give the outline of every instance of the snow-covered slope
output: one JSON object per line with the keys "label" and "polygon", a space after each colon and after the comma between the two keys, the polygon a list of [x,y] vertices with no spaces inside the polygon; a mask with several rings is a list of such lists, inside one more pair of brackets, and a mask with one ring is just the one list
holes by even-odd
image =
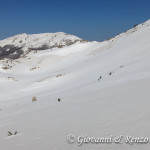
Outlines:
{"label": "snow-covered slope", "polygon": [[23,56],[26,56],[30,51],[35,50],[43,50],[56,48],[60,48],[69,46],[77,42],[86,42],[81,39],[75,36],[67,34],[62,32],[57,32],[59,33],[50,33],[34,34],[30,35],[26,34],[20,34],[0,41],[0,59],[6,58],[13,59],[17,59]]}
{"label": "snow-covered slope", "polygon": [[0,46],[11,45],[13,45],[23,47],[23,48],[28,50],[29,49],[43,47],[41,46],[46,45],[50,47],[51,48],[59,46],[65,46],[70,45],[78,41],[79,41],[83,40],[79,38],[78,37],[61,32],[57,32],[59,33],[50,33],[34,34],[30,35],[26,34],[21,34],[5,39],[0,41]]}
{"label": "snow-covered slope", "polygon": [[59,33],[50,33],[34,34],[30,35],[26,34],[20,34],[0,41],[0,46],[2,47],[6,45],[12,45],[20,47],[24,47],[23,48],[24,51],[31,50],[39,50],[56,48],[57,47],[62,48],[62,47],[71,45],[79,41],[83,41],[83,40],[75,36],[67,34],[62,32],[57,32]]}
{"label": "snow-covered slope", "polygon": [[[79,149],[88,150],[105,150],[109,149],[114,150],[135,150],[139,149],[144,150],[149,150],[149,144],[136,144],[130,145],[125,143],[121,144],[84,144],[79,147],[76,140],[72,145],[66,142],[67,135],[72,134],[77,138],[78,136],[101,137],[116,136],[123,135],[124,137],[128,135],[135,137],[150,137],[150,132],[149,127],[150,121],[149,117],[150,113],[150,96],[149,92],[150,86],[150,40],[150,20],[138,26],[107,41],[101,42],[85,42],[87,43],[78,42],[72,45],[60,49],[56,47],[52,50],[38,51],[32,51],[27,54],[25,58],[21,58],[14,60],[0,60],[1,69],[0,76],[0,148],[4,150],[63,150],[75,150]],[[15,132],[16,130],[19,134],[8,137],[7,135],[8,131]],[[32,102],[33,95],[37,97],[37,102]],[[61,99],[60,103],[57,98]]]}

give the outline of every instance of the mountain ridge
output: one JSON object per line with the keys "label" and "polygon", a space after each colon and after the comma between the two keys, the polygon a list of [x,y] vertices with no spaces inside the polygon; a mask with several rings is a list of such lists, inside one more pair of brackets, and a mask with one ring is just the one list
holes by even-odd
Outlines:
{"label": "mountain ridge", "polygon": [[16,35],[12,37],[10,37],[0,41],[0,55],[1,59],[3,58],[16,59],[20,58],[20,56],[24,54],[25,55],[31,51],[34,50],[44,50],[56,48],[62,48],[76,43],[77,42],[82,42],[84,41],[80,38],[72,35],[67,34],[63,32],[58,32],[56,33],[49,33],[33,34],[29,35],[25,33],[23,34]]}

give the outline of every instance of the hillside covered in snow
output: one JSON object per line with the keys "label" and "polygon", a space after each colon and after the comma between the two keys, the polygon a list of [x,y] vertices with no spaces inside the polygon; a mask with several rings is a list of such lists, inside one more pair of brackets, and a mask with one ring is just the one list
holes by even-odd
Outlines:
{"label": "hillside covered in snow", "polygon": [[[77,37],[63,33],[31,35],[23,34],[8,38],[4,40],[0,41],[0,45],[2,49],[0,54],[6,54],[9,50],[5,45],[12,45],[19,48],[23,51],[17,59],[11,59],[6,57],[0,59],[0,149],[5,150],[87,150],[139,150],[149,150],[150,143],[144,144],[133,143],[133,144],[126,143],[124,138],[127,136],[137,137],[150,138],[150,132],[149,128],[150,120],[150,91],[150,37],[150,19],[148,21],[135,27],[108,40],[101,42],[85,42],[81,39]],[[110,143],[100,144],[91,143],[79,145],[78,137],[115,137],[123,135],[123,144]],[[69,134],[75,135],[75,141],[71,144],[66,141]],[[44,49],[40,48],[44,45]]]}
{"label": "hillside covered in snow", "polygon": [[83,40],[75,36],[67,34],[62,32],[57,32],[59,33],[50,33],[34,34],[30,35],[26,34],[21,34],[5,39],[0,41],[0,58],[18,59],[19,58],[22,56],[24,56],[33,50],[43,50],[57,48],[61,48],[72,45],[73,44],[77,42],[84,42]]}

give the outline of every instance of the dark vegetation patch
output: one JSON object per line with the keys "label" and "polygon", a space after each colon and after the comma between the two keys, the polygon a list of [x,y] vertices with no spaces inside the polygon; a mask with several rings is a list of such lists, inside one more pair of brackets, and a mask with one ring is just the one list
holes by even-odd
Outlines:
{"label": "dark vegetation patch", "polygon": [[29,47],[29,50],[36,50],[34,51],[40,50],[44,50],[56,48],[63,48],[65,45],[58,44],[60,45],[56,44],[52,46],[46,45],[48,44],[43,44],[42,46],[36,47],[31,48],[33,47]]}
{"label": "dark vegetation patch", "polygon": [[58,98],[58,102],[62,101],[60,100],[62,99]]}
{"label": "dark vegetation patch", "polygon": [[134,28],[138,26],[138,24],[136,24],[135,23]]}
{"label": "dark vegetation patch", "polygon": [[22,49],[22,47],[18,47],[13,45],[6,45],[3,47],[0,46],[0,59],[8,58],[9,59],[16,59],[20,58],[20,57],[24,52]]}
{"label": "dark vegetation patch", "polygon": [[50,49],[50,46],[46,44],[43,44],[42,46],[31,48],[33,47],[29,47],[29,50],[45,50]]}
{"label": "dark vegetation patch", "polygon": [[12,132],[8,131],[8,136],[17,135],[18,133],[16,130],[14,134]]}
{"label": "dark vegetation patch", "polygon": [[[56,48],[62,48],[66,46],[69,46],[79,41],[82,42],[81,40],[77,40],[73,41],[69,39],[67,40],[63,40],[63,44],[60,43],[60,44],[57,43],[51,46],[47,44],[43,44],[42,46],[33,47],[29,47],[29,50],[36,50],[34,51],[40,50],[44,50]],[[85,42],[87,41],[82,41]]]}

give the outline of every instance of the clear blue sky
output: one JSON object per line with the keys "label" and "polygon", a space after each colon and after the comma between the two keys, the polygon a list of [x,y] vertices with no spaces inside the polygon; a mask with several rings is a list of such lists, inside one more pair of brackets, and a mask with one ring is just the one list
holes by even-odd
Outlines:
{"label": "clear blue sky", "polygon": [[0,39],[3,39],[7,37],[22,33],[26,33],[30,34],[34,33],[57,32],[61,31],[78,36],[86,40],[96,40],[101,41],[124,31],[133,27],[134,24],[142,23],[150,18],[150,0],[0,0]]}

